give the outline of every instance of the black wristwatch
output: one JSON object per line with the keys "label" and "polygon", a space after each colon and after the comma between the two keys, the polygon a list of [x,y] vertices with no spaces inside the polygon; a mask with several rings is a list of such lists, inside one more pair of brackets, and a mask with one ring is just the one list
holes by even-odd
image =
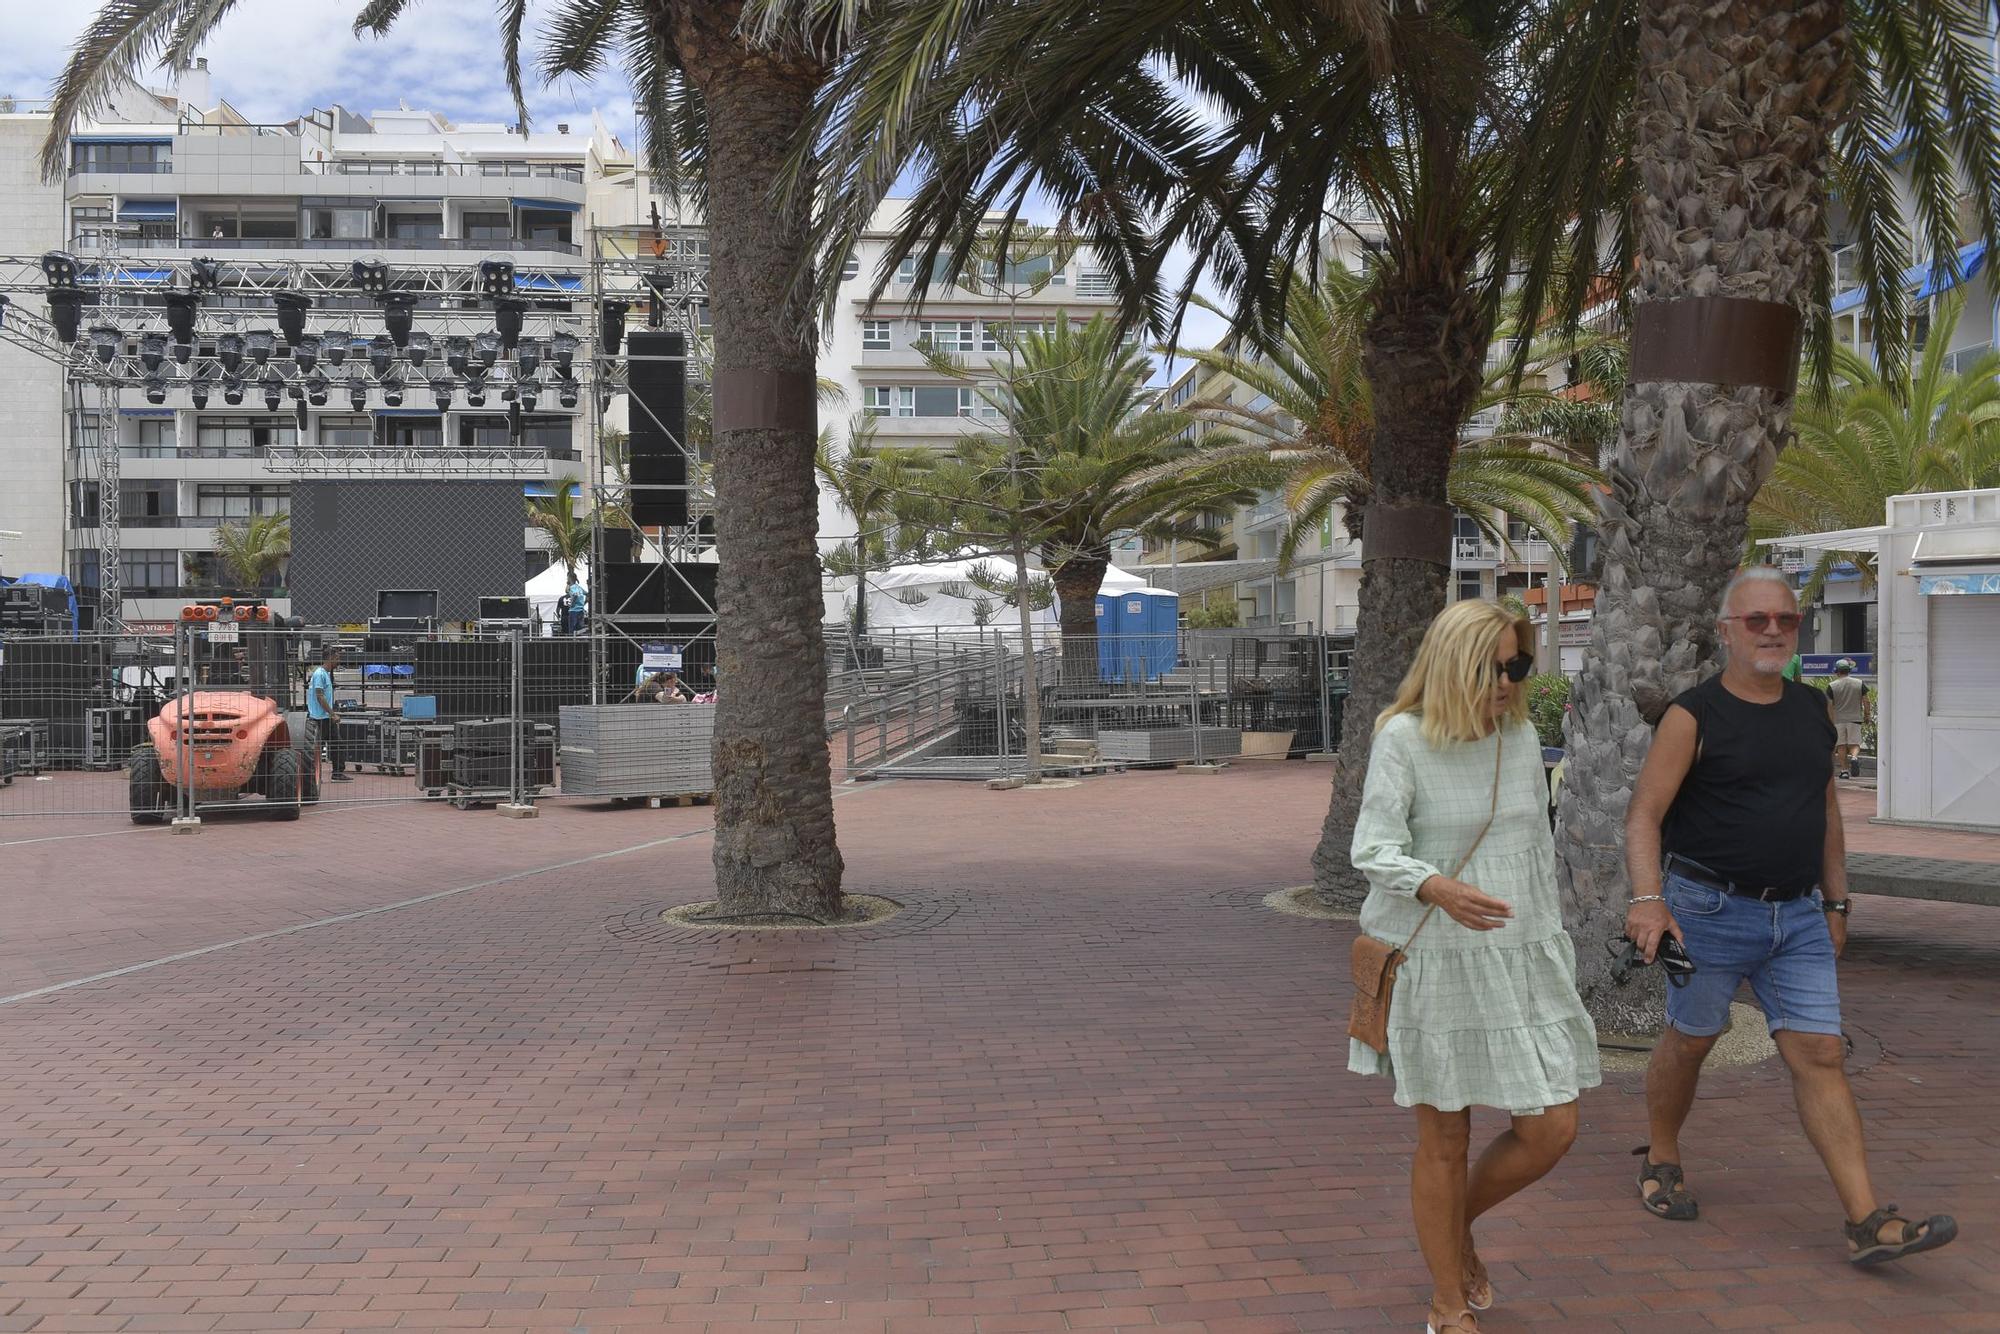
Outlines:
{"label": "black wristwatch", "polygon": [[1830,913],[1837,913],[1845,917],[1849,915],[1851,910],[1851,901],[1847,897],[1836,901],[1832,900],[1823,900],[1823,911]]}

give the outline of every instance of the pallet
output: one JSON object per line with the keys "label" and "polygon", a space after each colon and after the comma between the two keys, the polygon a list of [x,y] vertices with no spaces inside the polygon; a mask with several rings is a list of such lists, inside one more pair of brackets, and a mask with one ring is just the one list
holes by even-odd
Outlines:
{"label": "pallet", "polygon": [[704,792],[654,796],[644,799],[650,809],[679,808],[711,805],[714,799],[714,792]]}

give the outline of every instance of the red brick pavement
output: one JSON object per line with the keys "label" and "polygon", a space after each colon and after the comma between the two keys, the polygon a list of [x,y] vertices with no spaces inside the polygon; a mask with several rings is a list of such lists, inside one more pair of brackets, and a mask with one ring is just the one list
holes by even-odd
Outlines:
{"label": "red brick pavement", "polygon": [[[162,952],[514,875],[468,892],[218,951],[0,1008],[0,1330],[319,1329],[677,1330],[694,1326],[898,1330],[1418,1328],[1424,1284],[1402,1197],[1409,1124],[1381,1084],[1341,1074],[1346,926],[1277,916],[1259,906],[1262,890],[1303,880],[1323,798],[1325,771],[1280,765],[1209,777],[1128,774],[1046,794],[907,783],[857,791],[838,807],[851,888],[886,891],[910,906],[899,920],[841,937],[683,936],[657,926],[656,908],[704,893],[709,840],[698,835],[554,870],[536,869],[701,828],[707,812],[553,810],[534,823],[424,808],[385,822],[344,813],[178,839],[159,833],[0,848],[1,961],[15,978],[127,964],[150,941]],[[1580,1146],[1557,1174],[1484,1230],[1502,1300],[1487,1329],[2000,1329],[1998,948],[1981,908],[1882,901],[1860,921],[1844,980],[1859,1047],[1856,1078],[1889,1199],[1958,1212],[1967,1234],[1956,1247],[1889,1273],[1855,1273],[1839,1261],[1833,1197],[1796,1127],[1782,1074],[1765,1067],[1713,1078],[1697,1117],[1702,1222],[1655,1224],[1631,1202],[1627,1149],[1644,1137],[1634,1076],[1586,1097]],[[91,916],[126,936],[79,940]]]}

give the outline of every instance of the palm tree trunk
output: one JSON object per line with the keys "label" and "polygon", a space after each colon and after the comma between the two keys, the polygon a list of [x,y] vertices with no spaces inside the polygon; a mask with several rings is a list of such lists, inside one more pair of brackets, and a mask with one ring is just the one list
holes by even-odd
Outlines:
{"label": "palm tree trunk", "polygon": [[[1612,487],[1602,506],[1603,569],[1589,650],[1567,725],[1569,760],[1561,797],[1558,844],[1565,916],[1578,948],[1580,985],[1599,1024],[1622,1032],[1647,1032],[1661,1021],[1658,985],[1620,989],[1608,981],[1605,942],[1621,936],[1629,892],[1624,860],[1624,818],[1657,719],[1674,697],[1716,670],[1718,599],[1744,548],[1749,503],[1770,473],[1789,425],[1791,400],[1781,387],[1665,379],[1658,365],[1641,366],[1638,337],[1619,439],[1606,465]],[[1642,14],[1637,160],[1643,181],[1637,301],[1660,304],[1635,316],[1635,336],[1676,303],[1721,296],[1807,308],[1824,236],[1826,155],[1839,110],[1846,30],[1839,0],[1745,0],[1726,6],[1683,0],[1646,0]]]}
{"label": "palm tree trunk", "polygon": [[1451,529],[1446,482],[1462,424],[1478,389],[1486,341],[1486,328],[1469,293],[1389,287],[1381,291],[1366,334],[1365,369],[1376,410],[1371,450],[1373,489],[1363,520],[1363,575],[1358,598],[1356,641],[1330,808],[1313,859],[1316,897],[1325,907],[1355,909],[1368,886],[1349,860],[1376,715],[1391,701],[1429,624],[1445,606],[1451,554]]}
{"label": "palm tree trunk", "polygon": [[1022,637],[1022,711],[1025,738],[1026,782],[1031,785],[1040,784],[1043,753],[1039,676],[1027,561],[1027,545],[1021,533],[1017,532],[1013,536],[1011,554],[1015,571],[1015,598]]}
{"label": "palm tree trunk", "polygon": [[740,2],[677,5],[677,43],[708,110],[708,206],[714,303],[715,483],[718,556],[718,696],[714,748],[717,817],[713,858],[722,913],[786,913],[824,919],[839,911],[843,863],[836,846],[824,704],[826,681],[816,529],[814,322],[805,288],[792,280],[809,255],[806,221],[797,210],[774,207],[772,187],[823,73],[815,61],[749,48],[736,33]]}
{"label": "palm tree trunk", "polygon": [[1095,680],[1098,670],[1096,599],[1111,560],[1106,552],[1073,553],[1050,571],[1058,601],[1058,616],[1063,645],[1063,677],[1066,684]]}

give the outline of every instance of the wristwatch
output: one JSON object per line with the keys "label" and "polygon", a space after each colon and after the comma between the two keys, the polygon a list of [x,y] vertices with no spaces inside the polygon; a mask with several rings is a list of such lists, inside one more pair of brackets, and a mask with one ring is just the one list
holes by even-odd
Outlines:
{"label": "wristwatch", "polygon": [[1849,915],[1851,910],[1851,901],[1847,897],[1839,900],[1823,900],[1823,911],[1830,913],[1838,913],[1844,917]]}

